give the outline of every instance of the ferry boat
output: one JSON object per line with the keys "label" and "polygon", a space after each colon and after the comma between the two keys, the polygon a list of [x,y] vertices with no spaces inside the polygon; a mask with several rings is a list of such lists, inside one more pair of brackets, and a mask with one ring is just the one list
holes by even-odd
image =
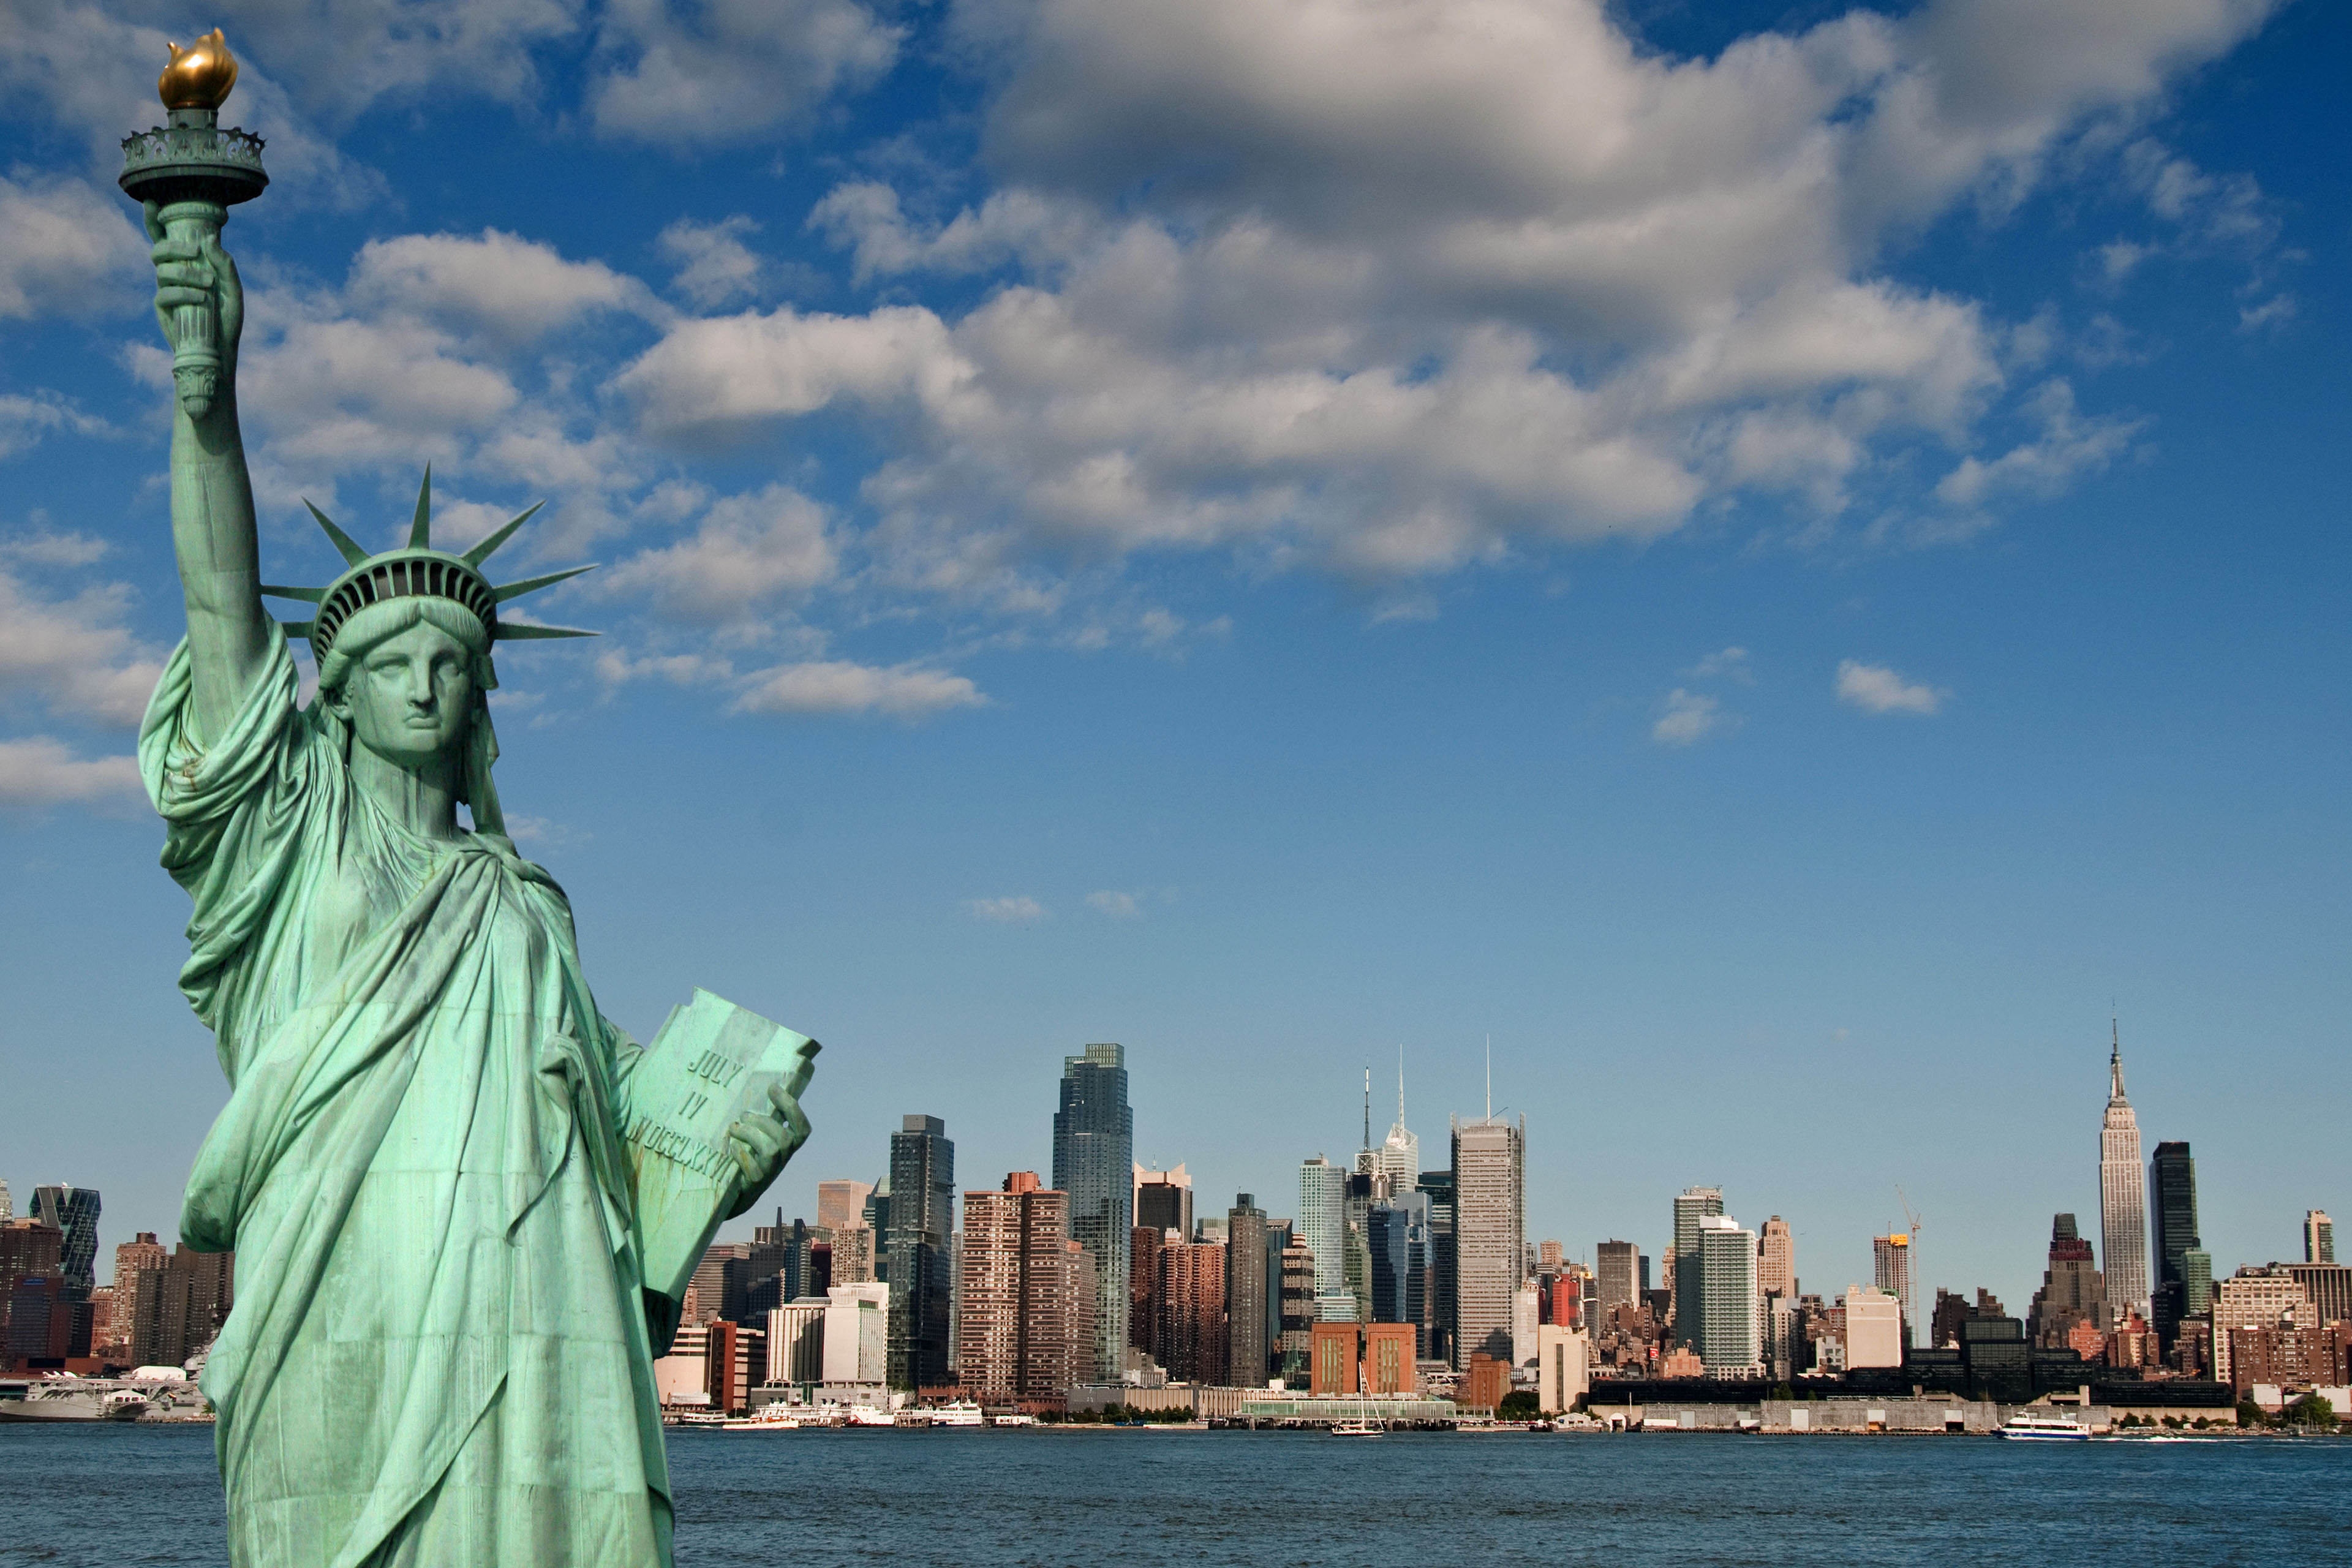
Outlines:
{"label": "ferry boat", "polygon": [[889,1408],[867,1405],[855,1405],[847,1407],[846,1424],[855,1426],[875,1426],[888,1427],[897,1426],[897,1414]]}
{"label": "ferry boat", "polygon": [[1035,1415],[1026,1413],[1011,1413],[990,1417],[990,1424],[999,1427],[1034,1426],[1038,1424]]}
{"label": "ferry boat", "polygon": [[2008,1439],[2039,1441],[2059,1441],[2087,1440],[2092,1435],[2088,1426],[2072,1417],[2050,1412],[2028,1410],[2018,1413],[1999,1429],[1998,1436]]}
{"label": "ferry boat", "polygon": [[685,1427],[704,1428],[717,1428],[726,1426],[731,1418],[719,1411],[702,1409],[686,1409],[666,1415],[665,1420],[668,1424]]}
{"label": "ferry boat", "polygon": [[804,1425],[800,1414],[792,1407],[780,1401],[763,1406],[746,1416],[729,1418],[719,1422],[721,1428],[731,1431],[780,1431],[797,1430]]}
{"label": "ferry boat", "polygon": [[982,1426],[987,1424],[981,1405],[970,1400],[958,1400],[936,1406],[929,1411],[930,1424],[936,1426]]}
{"label": "ferry boat", "polygon": [[65,1422],[132,1421],[148,1409],[150,1402],[138,1392],[69,1377],[0,1384],[0,1422],[46,1423]]}

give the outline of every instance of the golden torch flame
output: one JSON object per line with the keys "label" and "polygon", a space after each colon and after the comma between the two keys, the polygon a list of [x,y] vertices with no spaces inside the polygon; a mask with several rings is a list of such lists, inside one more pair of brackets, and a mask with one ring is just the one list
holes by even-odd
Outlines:
{"label": "golden torch flame", "polygon": [[170,110],[194,109],[217,110],[229,96],[238,75],[238,65],[226,46],[222,30],[217,27],[184,49],[175,43],[169,44],[170,62],[159,78],[158,89],[163,105]]}

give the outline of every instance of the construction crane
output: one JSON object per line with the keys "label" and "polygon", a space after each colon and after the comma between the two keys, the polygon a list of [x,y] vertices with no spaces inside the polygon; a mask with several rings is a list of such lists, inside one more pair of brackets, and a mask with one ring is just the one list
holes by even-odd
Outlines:
{"label": "construction crane", "polygon": [[[1923,1276],[1920,1272],[1920,1249],[1919,1243],[1922,1217],[1911,1208],[1899,1183],[1895,1186],[1899,1205],[1905,1213],[1908,1231],[1907,1258],[1908,1279],[1914,1301],[1921,1299]],[[1931,1337],[1933,1332],[1932,1315],[1927,1327]]]}

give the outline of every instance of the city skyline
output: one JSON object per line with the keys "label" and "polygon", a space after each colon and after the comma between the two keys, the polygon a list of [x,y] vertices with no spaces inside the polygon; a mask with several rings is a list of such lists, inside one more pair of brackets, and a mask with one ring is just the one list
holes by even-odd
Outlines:
{"label": "city skyline", "polygon": [[[1843,1289],[1845,1283],[1867,1283],[1879,1275],[1877,1254],[1883,1253],[1889,1225],[1881,1222],[1855,1246],[1853,1237],[1821,1234],[1821,1226],[1805,1225],[1801,1213],[1786,1222],[1777,1211],[1770,1217],[1799,1258],[1798,1277],[1811,1279],[1811,1292],[1827,1296]],[[1914,1303],[1906,1322],[1924,1335],[1928,1307],[1937,1290],[1966,1291],[1982,1288],[2007,1300],[2030,1298],[2040,1277],[2034,1268],[2046,1231],[2046,1209],[2042,1216],[2029,1216],[2028,1256],[2023,1262],[2007,1258],[1978,1277],[1959,1278],[1957,1270],[1946,1272],[1933,1258],[1926,1260],[1926,1272],[1910,1281]],[[853,1206],[862,1198],[871,1209],[875,1187],[854,1178],[824,1175],[815,1166],[803,1166],[789,1173],[771,1198],[819,1217],[820,1224],[830,1207]],[[2314,1222],[2326,1224],[2324,1205],[2289,1202],[2294,1212],[2287,1215],[2286,1206],[2272,1205],[2294,1223],[2285,1242],[2264,1249],[2259,1243],[2238,1253],[2214,1247],[2209,1241],[2202,1250],[2217,1278],[2240,1266],[2303,1258]],[[2095,1168],[2089,1184],[2090,1201],[2075,1205],[2093,1217],[2101,1215],[2104,1156],[2113,1136],[2112,1110],[2120,1083],[2120,1045],[2112,1039],[2105,1073],[2109,1113],[2091,1135],[2100,1145],[2092,1162]],[[1538,1224],[1531,1218],[1526,1222],[1524,1246],[1532,1249],[1538,1237],[1561,1242],[1566,1260],[1591,1268],[1597,1263],[1597,1247],[1611,1233],[1604,1230],[1586,1237],[1570,1226]],[[1675,1248],[1675,1226],[1660,1222],[1647,1228],[1634,1223],[1620,1227],[1615,1235],[1630,1235],[1638,1256],[1654,1272],[1665,1267]],[[886,1195],[895,1147],[916,1138],[919,1128],[932,1140],[940,1137],[937,1118],[901,1114],[904,1133],[888,1135],[877,1144],[873,1166],[884,1173]],[[1288,1180],[1273,1190],[1290,1195],[1287,1213],[1281,1198],[1264,1210],[1273,1221],[1291,1221],[1302,1241],[1309,1234],[1299,1188],[1299,1165],[1289,1167]],[[2162,1225],[2162,1212],[2146,1213],[2139,1239],[2141,1253],[2137,1262],[2154,1284],[2160,1247],[2147,1226]],[[152,1227],[132,1226],[129,1219],[117,1220],[110,1213],[100,1221],[104,1227],[97,1236],[94,1262],[110,1255],[117,1224],[127,1229]],[[759,1221],[757,1215],[745,1215],[721,1227],[719,1242],[746,1240]],[[1695,1188],[1684,1194],[1703,1194],[1715,1213],[1722,1213],[1741,1201],[1738,1194],[1713,1188]],[[1801,1184],[1784,1180],[1768,1185],[1767,1203],[1790,1202],[1791,1191],[1802,1199]],[[1116,1070],[1123,1077],[1128,1069],[1124,1047],[1087,1047],[1102,1054],[1093,1065],[1108,1068],[1114,1060],[1106,1053],[1117,1051]],[[1333,1193],[1343,1193],[1353,1159],[1328,1160]],[[1051,1123],[1061,1119],[1058,1112],[1048,1115],[1046,1134],[1041,1142],[1047,1159],[1029,1161],[1029,1165],[1050,1167],[1053,1142]],[[953,1184],[955,1224],[961,1226],[961,1196],[967,1190],[986,1190],[971,1182],[959,1180]],[[1084,1051],[1061,1057],[1065,1083],[1075,1066],[1088,1062]],[[809,1200],[804,1206],[783,1195],[796,1187],[805,1187]],[[1526,1194],[1529,1206],[1538,1205],[1542,1196],[1530,1176]],[[2156,1144],[2156,1158],[2188,1140],[2167,1140]],[[1529,1133],[1528,1142],[1538,1152],[1544,1142],[1539,1123]],[[2108,1269],[2104,1241],[2095,1256],[2103,1279]],[[1702,1275],[1699,1261],[1694,1258],[1689,1277],[1696,1282]],[[1370,1152],[1376,1157],[1393,1145],[1375,1145]],[[1327,1266],[1318,1255],[1318,1278],[1326,1274]],[[985,1166],[973,1173],[976,1181],[987,1181]],[[1667,1278],[1654,1278],[1653,1284],[1664,1287],[1671,1282]],[[1890,1195],[1889,1205],[1899,1215],[1899,1200]],[[103,1191],[94,1184],[80,1184],[94,1194]],[[44,1192],[51,1184],[36,1188],[26,1182],[21,1187]],[[1181,1173],[1191,1161],[1177,1161],[1174,1167]],[[1004,1169],[1017,1171],[1024,1168],[1018,1160]],[[1132,1126],[1134,1111],[1128,1109],[1127,1124]],[[1903,1230],[1900,1218],[1893,1222],[1894,1231]],[[876,1245],[878,1252],[886,1244],[877,1236]],[[1132,1165],[1131,1172],[1156,1175]],[[2191,1195],[2191,1225],[2197,1200]],[[2138,1173],[2144,1183],[2148,1173],[2144,1169]],[[1704,1205],[1694,1215],[1709,1212]],[[1327,1268],[1336,1269],[1343,1266],[1336,1262]],[[1486,1119],[1471,1118],[1471,1124]],[[162,1234],[173,1234],[167,1226]]]}
{"label": "city skyline", "polygon": [[[1340,1197],[1348,1296],[1315,1292],[1313,1270],[1286,1255],[1294,1222],[1268,1216],[1244,1191],[1225,1217],[1200,1219],[1197,1234],[1147,1226],[1132,1233],[1138,1268],[1110,1307],[1135,1310],[1134,1343],[1176,1384],[1254,1387],[1260,1374],[1298,1378],[1307,1365],[1285,1326],[1338,1320],[1412,1357],[1414,1340],[1480,1386],[1503,1365],[1529,1367],[1556,1325],[1591,1332],[1579,1364],[1605,1346],[1612,1376],[1756,1380],[1912,1364],[1921,1375],[2015,1389],[2068,1377],[2085,1359],[2193,1378],[2215,1361],[2228,1382],[2231,1335],[2243,1335],[2239,1385],[2340,1364],[2352,1304],[2324,1210],[2303,1215],[2304,1264],[2243,1265],[2221,1280],[2199,1242],[2195,1165],[2187,1142],[2159,1142],[2147,1173],[2120,1169],[2137,1143],[2112,1028],[2108,1096],[2101,1130],[2102,1271],[2070,1213],[2053,1217],[2044,1283],[2023,1317],[2010,1317],[1993,1291],[1936,1289],[1932,1326],[1912,1315],[1920,1226],[1874,1238],[1875,1289],[1799,1286],[1792,1234],[1777,1213],[1760,1228],[1740,1226],[1717,1188],[1689,1187],[1673,1200],[1672,1287],[1643,1299],[1638,1324],[1589,1316],[1578,1302],[1594,1288],[1622,1299],[1636,1257],[1633,1243],[1608,1242],[1598,1278],[1555,1238],[1524,1234],[1524,1117],[1454,1120],[1452,1170],[1394,1171],[1366,1124],[1354,1173],[1317,1156],[1301,1164],[1300,1206],[1328,1236],[1331,1194]],[[1016,1170],[998,1187],[957,1191],[944,1121],[911,1113],[890,1141],[890,1182],[868,1191],[857,1226],[810,1236],[800,1219],[755,1227],[752,1243],[715,1243],[696,1268],[686,1308],[698,1337],[707,1317],[741,1405],[769,1348],[799,1363],[814,1317],[872,1291],[874,1374],[902,1389],[961,1382],[1002,1400],[1118,1380],[1097,1338],[1097,1250],[1067,1188],[1110,1188],[1118,1215],[1129,1193],[1154,1187],[1162,1221],[1189,1208],[1189,1171],[1149,1172],[1133,1161],[1123,1047],[1097,1044],[1064,1059],[1062,1106],[1054,1115],[1057,1188]],[[31,1219],[0,1227],[0,1284],[14,1289],[7,1350],[17,1356],[114,1354],[168,1364],[201,1343],[227,1300],[233,1257],[166,1253],[151,1232],[115,1248],[110,1286],[91,1295],[100,1192],[54,1184],[37,1188]],[[857,1236],[881,1240],[888,1283],[861,1287],[840,1246]],[[819,1178],[819,1216],[840,1224],[864,1183]],[[2151,1238],[2118,1235],[2147,1190],[2157,1194]],[[2298,1295],[2321,1315],[2280,1324],[2267,1315]],[[1435,1194],[1453,1256],[1441,1277],[1432,1226]],[[829,1300],[802,1299],[812,1266],[836,1284]],[[2152,1309],[2141,1287],[2151,1255],[2162,1272]]]}

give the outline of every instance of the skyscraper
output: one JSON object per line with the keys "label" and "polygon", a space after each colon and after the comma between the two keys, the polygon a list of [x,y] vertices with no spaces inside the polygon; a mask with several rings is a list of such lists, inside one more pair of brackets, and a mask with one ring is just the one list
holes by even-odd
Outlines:
{"label": "skyscraper", "polygon": [[1700,1217],[1698,1233],[1704,1322],[1700,1352],[1707,1377],[1753,1378],[1762,1373],[1757,1237],[1727,1215],[1716,1215]]}
{"label": "skyscraper", "polygon": [[1067,1236],[1067,1194],[1042,1187],[1033,1172],[1009,1173],[1001,1192],[966,1192],[960,1293],[959,1380],[969,1396],[989,1400],[1060,1394],[1085,1377],[1082,1363],[1092,1359],[1091,1336],[1083,1332],[1093,1297],[1090,1259]]}
{"label": "skyscraper", "polygon": [[5,1178],[0,1178],[0,1225],[9,1224],[14,1219],[13,1202],[9,1189]]}
{"label": "skyscraper", "polygon": [[134,1363],[144,1365],[177,1365],[212,1343],[234,1302],[234,1254],[197,1254],[182,1243],[168,1261],[138,1269],[123,1317],[121,1334]]}
{"label": "skyscraper", "polygon": [[1636,1304],[1638,1254],[1637,1244],[1612,1239],[1600,1243],[1596,1252],[1597,1314],[1602,1321],[1618,1307]]}
{"label": "skyscraper", "polygon": [[2163,1351],[2168,1354],[2175,1342],[2179,1324],[2187,1314],[2186,1253],[2200,1247],[2194,1168],[2189,1144],[2185,1142],[2159,1142],[2150,1161],[2149,1185],[2153,1191],[2153,1252],[2158,1268],[2150,1319]]}
{"label": "skyscraper", "polygon": [[889,1308],[886,1375],[891,1386],[908,1389],[945,1384],[949,1380],[950,1233],[953,1229],[953,1147],[941,1119],[921,1114],[904,1116],[901,1131],[891,1138],[889,1207],[881,1238],[887,1271]]}
{"label": "skyscraper", "polygon": [[2304,1228],[2305,1263],[2309,1264],[2330,1264],[2335,1263],[2332,1222],[2325,1212],[2316,1209],[2306,1212]]}
{"label": "skyscraper", "polygon": [[1255,1388],[1265,1382],[1268,1359],[1266,1329],[1268,1289],[1267,1266],[1267,1217],[1249,1193],[1241,1193],[1228,1215],[1226,1271],[1227,1375],[1234,1385]]}
{"label": "skyscraper", "polygon": [[1874,1238],[1874,1288],[1894,1297],[1899,1302],[1901,1340],[1906,1353],[1912,1342],[1914,1282],[1909,1233],[1896,1232]]}
{"label": "skyscraper", "polygon": [[1699,1236],[1701,1219],[1723,1215],[1725,1199],[1719,1188],[1693,1186],[1685,1189],[1674,1201],[1673,1289],[1675,1292],[1673,1339],[1704,1352],[1704,1283]]}
{"label": "skyscraper", "polygon": [[1339,1295],[1346,1290],[1343,1237],[1349,1172],[1319,1153],[1301,1164],[1298,1230],[1300,1237],[1314,1256],[1317,1296]]}
{"label": "skyscraper", "polygon": [[1507,1363],[1512,1354],[1513,1304],[1525,1274],[1525,1118],[1516,1123],[1490,1115],[1475,1121],[1454,1121],[1452,1141],[1456,1204],[1457,1358],[1481,1352]]}
{"label": "skyscraper", "polygon": [[155,1232],[141,1232],[131,1241],[117,1246],[112,1276],[114,1321],[109,1338],[120,1343],[125,1354],[130,1353],[134,1326],[142,1314],[141,1299],[144,1291],[159,1289],[170,1252],[157,1242]]}
{"label": "skyscraper", "polygon": [[1458,1281],[1458,1207],[1453,1171],[1422,1172],[1417,1189],[1428,1197],[1430,1242],[1428,1289],[1429,1355],[1434,1359],[1454,1363],[1459,1337]]}
{"label": "skyscraper", "polygon": [[98,1223],[100,1212],[100,1194],[97,1189],[62,1184],[36,1186],[30,1215],[32,1220],[56,1227],[62,1235],[60,1278],[68,1290],[85,1300],[95,1285],[95,1262],[98,1247]]}
{"label": "skyscraper", "polygon": [[1070,1234],[1092,1258],[1097,1296],[1092,1316],[1094,1335],[1092,1381],[1117,1383],[1122,1378],[1127,1336],[1133,1194],[1132,1122],[1122,1046],[1115,1043],[1087,1044],[1081,1055],[1066,1058],[1054,1127],[1054,1186],[1070,1194]]}
{"label": "skyscraper", "polygon": [[1226,1310],[1226,1247],[1219,1243],[1171,1242],[1160,1254],[1162,1315],[1159,1331],[1162,1363],[1171,1379],[1213,1386],[1228,1383],[1229,1332]]}
{"label": "skyscraper", "polygon": [[1092,1256],[1068,1236],[1068,1198],[1061,1193],[1038,1192],[1025,1205],[1022,1223],[1022,1277],[1019,1392],[1039,1397],[1059,1394],[1076,1384],[1091,1380],[1099,1295]]}
{"label": "skyscraper", "polygon": [[2100,1256],[2108,1303],[2119,1314],[2128,1310],[2147,1316],[2150,1310],[2147,1250],[2148,1224],[2146,1197],[2146,1174],[2136,1117],[2126,1094],[2117,1029],[2114,1037],[2111,1058],[2111,1092],[2103,1121],[2100,1170],[2102,1238]]}
{"label": "skyscraper", "polygon": [[2049,1349],[2065,1349],[2077,1325],[2086,1325],[2093,1333],[2104,1337],[2110,1324],[2104,1283],[2095,1265],[2090,1243],[2079,1237],[2074,1214],[2054,1215],[2042,1289],[2033,1296],[2027,1326],[2034,1343]]}
{"label": "skyscraper", "polygon": [[848,1179],[821,1181],[818,1184],[818,1227],[829,1230],[837,1230],[866,1224],[865,1205],[875,1190],[874,1184]]}
{"label": "skyscraper", "polygon": [[1294,1241],[1281,1253],[1278,1305],[1280,1327],[1278,1342],[1279,1370],[1286,1382],[1296,1384],[1307,1375],[1307,1356],[1316,1313],[1314,1259],[1304,1243]]}
{"label": "skyscraper", "polygon": [[1192,1232],[1192,1194],[1190,1176],[1182,1162],[1167,1171],[1152,1171],[1137,1164],[1134,1168],[1134,1226],[1163,1231],[1173,1229],[1189,1240]]}
{"label": "skyscraper", "polygon": [[1019,1362],[1023,1211],[1025,1200],[1038,1185],[1033,1173],[1009,1174],[1002,1191],[967,1191],[963,1196],[963,1239],[958,1294],[958,1380],[968,1396],[988,1402],[1001,1401],[1017,1386]]}
{"label": "skyscraper", "polygon": [[1416,1357],[1430,1354],[1431,1330],[1429,1299],[1430,1249],[1430,1199],[1424,1192],[1402,1191],[1373,1205],[1366,1217],[1371,1294],[1370,1321],[1414,1326]]}
{"label": "skyscraper", "polygon": [[1763,1296],[1779,1295],[1793,1298],[1797,1293],[1797,1278],[1794,1267],[1793,1240],[1788,1226],[1780,1215],[1772,1215],[1766,1223],[1759,1237],[1759,1289]]}

